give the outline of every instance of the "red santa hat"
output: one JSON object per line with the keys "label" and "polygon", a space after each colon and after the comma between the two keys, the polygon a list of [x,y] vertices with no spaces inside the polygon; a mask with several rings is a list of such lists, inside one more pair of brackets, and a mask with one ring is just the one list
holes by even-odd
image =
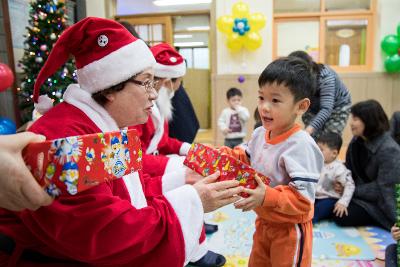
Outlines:
{"label": "red santa hat", "polygon": [[39,95],[40,88],[47,78],[56,72],[68,59],[71,53],[75,58],[75,62],[77,69],[78,82],[81,88],[86,91],[91,93],[95,93],[103,90],[127,80],[147,68],[154,66],[155,60],[148,46],[141,40],[135,37],[120,24],[116,21],[105,19],[92,17],[88,17],[71,26],[62,34],[55,44],[46,62],[40,72],[35,82],[33,98],[35,105],[39,112],[44,112],[52,106],[52,103],[45,97]]}
{"label": "red santa hat", "polygon": [[161,43],[150,48],[156,60],[156,64],[154,68],[154,76],[162,78],[176,78],[184,76],[186,72],[186,65],[182,56],[173,48],[169,45],[165,43]]}

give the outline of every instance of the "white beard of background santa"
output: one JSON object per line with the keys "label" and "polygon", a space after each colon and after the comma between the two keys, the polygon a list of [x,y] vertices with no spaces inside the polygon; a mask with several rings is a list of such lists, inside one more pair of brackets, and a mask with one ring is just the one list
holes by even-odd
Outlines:
{"label": "white beard of background santa", "polygon": [[173,113],[172,98],[174,95],[174,91],[166,87],[162,86],[159,91],[158,93],[158,97],[156,101],[157,106],[159,109],[160,115],[165,119],[169,121],[172,119]]}

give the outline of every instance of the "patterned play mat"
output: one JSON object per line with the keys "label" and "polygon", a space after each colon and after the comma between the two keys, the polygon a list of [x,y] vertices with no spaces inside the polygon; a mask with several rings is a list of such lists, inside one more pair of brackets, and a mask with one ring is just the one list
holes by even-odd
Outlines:
{"label": "patterned play mat", "polygon": [[[330,222],[323,222],[314,227],[313,266],[320,267],[365,267],[384,266],[384,250],[387,245],[394,242],[391,238],[390,233],[377,227],[341,228]],[[219,231],[211,235],[207,236],[209,248],[214,251],[223,254],[227,259],[226,267],[242,267],[247,266],[252,244],[252,236],[255,230],[254,223],[256,216],[254,212],[244,212],[234,209],[233,205],[229,205],[214,212],[206,215],[205,222],[219,225]]]}

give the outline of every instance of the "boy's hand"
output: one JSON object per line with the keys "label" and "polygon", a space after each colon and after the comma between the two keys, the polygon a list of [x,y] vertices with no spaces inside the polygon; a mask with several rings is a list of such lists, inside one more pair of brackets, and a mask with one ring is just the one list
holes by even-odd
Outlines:
{"label": "boy's hand", "polygon": [[255,175],[255,179],[258,185],[257,188],[253,189],[244,188],[242,192],[249,194],[249,197],[247,198],[242,199],[234,204],[235,208],[238,209],[242,209],[242,211],[248,211],[262,205],[264,201],[265,196],[266,186],[262,181],[257,175]]}
{"label": "boy's hand", "polygon": [[227,135],[227,134],[232,132],[232,130],[228,128],[226,129],[225,129],[222,131],[223,135]]}
{"label": "boy's hand", "polygon": [[333,211],[336,216],[341,218],[345,214],[347,216],[348,216],[348,212],[347,207],[346,207],[343,205],[337,202],[336,203]]}
{"label": "boy's hand", "polygon": [[395,239],[396,241],[400,240],[400,228],[395,225],[391,228],[391,232],[393,239]]}

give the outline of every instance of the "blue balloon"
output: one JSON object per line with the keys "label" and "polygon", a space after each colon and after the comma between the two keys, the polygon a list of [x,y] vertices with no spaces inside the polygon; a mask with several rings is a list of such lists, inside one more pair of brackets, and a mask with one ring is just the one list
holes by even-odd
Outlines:
{"label": "blue balloon", "polygon": [[0,135],[16,134],[16,127],[15,123],[11,120],[7,118],[3,117],[0,117]]}

